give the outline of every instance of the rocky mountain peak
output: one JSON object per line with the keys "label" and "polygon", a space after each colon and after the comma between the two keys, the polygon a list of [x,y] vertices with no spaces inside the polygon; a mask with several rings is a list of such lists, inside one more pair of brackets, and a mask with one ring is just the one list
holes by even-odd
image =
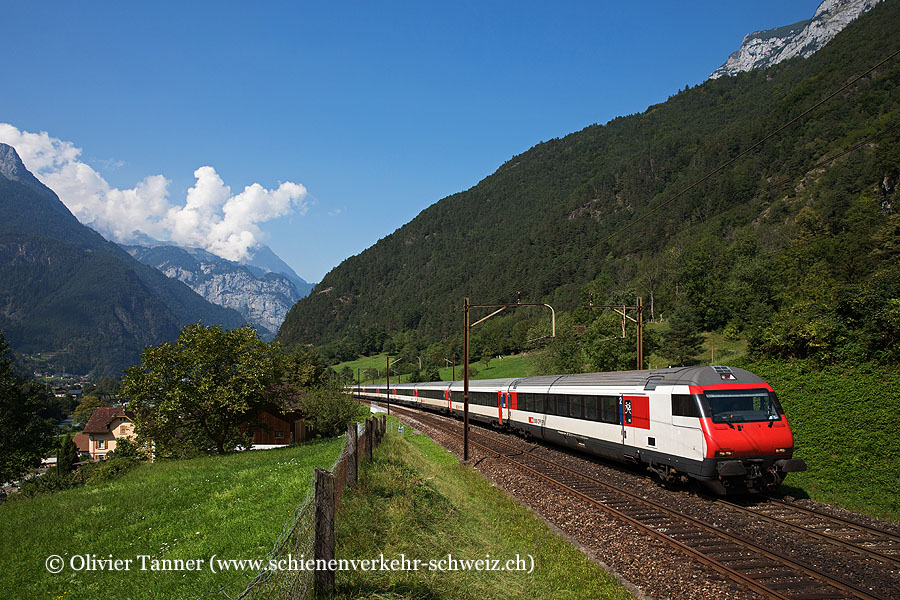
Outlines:
{"label": "rocky mountain peak", "polygon": [[733,75],[753,69],[765,68],[797,56],[808,57],[825,45],[850,23],[883,0],[824,0],[819,6],[811,19],[778,28],[750,33],[744,39],[740,48],[730,55],[726,62],[710,75],[710,79]]}
{"label": "rocky mountain peak", "polygon": [[15,149],[11,146],[4,143],[0,143],[0,174],[8,179],[17,181],[30,182],[36,178],[25,168],[24,164]]}
{"label": "rocky mountain peak", "polygon": [[141,262],[157,269],[167,276],[181,281],[211,303],[235,310],[259,329],[264,338],[270,338],[274,336],[293,304],[307,294],[309,290],[299,291],[289,275],[227,260],[201,249],[160,244],[152,246],[122,246],[128,253]]}

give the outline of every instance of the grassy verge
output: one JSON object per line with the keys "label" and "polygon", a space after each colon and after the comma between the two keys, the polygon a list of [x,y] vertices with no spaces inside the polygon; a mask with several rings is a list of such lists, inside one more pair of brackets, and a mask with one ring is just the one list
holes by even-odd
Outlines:
{"label": "grassy verge", "polygon": [[[470,367],[475,369],[478,373],[471,379],[487,379],[528,376],[535,373],[535,356],[530,354],[520,354],[491,359],[488,368],[481,362],[470,362]],[[346,367],[350,367],[355,377],[358,369],[362,372],[369,368],[375,368],[383,371],[386,365],[385,355],[382,354],[370,357],[364,357],[351,361],[343,362],[330,368],[339,373]],[[454,371],[453,367],[445,367],[440,369],[440,376],[442,381],[453,381]],[[455,366],[455,374],[456,380],[463,380],[463,368],[460,364]],[[400,377],[400,382],[406,382],[409,374],[405,374]],[[371,384],[373,380],[369,379],[362,380],[362,384]],[[378,383],[385,383],[385,378],[381,377],[374,382]],[[391,381],[396,383],[396,375],[392,375]]]}
{"label": "grassy verge", "polygon": [[[529,376],[535,374],[535,355],[529,354],[508,355],[500,359],[494,357],[486,368],[482,362],[470,362],[470,368],[477,369],[477,374],[471,379],[493,379]],[[452,380],[452,368],[446,367],[440,370],[441,379],[447,381]],[[461,365],[457,365],[455,369],[456,380],[461,381],[463,377],[463,369]]]}
{"label": "grassy verge", "polygon": [[785,491],[900,523],[900,438],[896,430],[897,416],[900,412],[900,370],[868,366],[835,366],[816,368],[801,362],[771,361],[742,365],[764,378],[777,391],[795,437],[796,456],[805,460],[809,469],[805,472],[792,474],[786,480]]}
{"label": "grassy verge", "polygon": [[[149,555],[155,559],[199,559],[208,561],[212,554],[224,559],[265,559],[286,522],[303,500],[314,466],[330,467],[339,455],[342,439],[331,439],[272,451],[252,451],[227,456],[143,465],[113,481],[42,496],[0,503],[0,530],[7,532],[0,541],[0,588],[24,598],[190,598],[216,590],[235,579],[236,572],[212,574],[207,564],[199,571],[141,571],[138,555]],[[48,573],[44,564],[49,555],[59,555],[68,563],[74,555],[91,554],[104,559],[131,559],[130,571],[73,571],[68,564],[59,574]],[[231,597],[236,597],[249,580],[245,576],[226,588]]]}
{"label": "grassy verge", "polygon": [[486,599],[491,598],[631,598],[629,593],[573,547],[551,532],[543,522],[498,490],[472,468],[459,466],[458,459],[423,435],[406,432],[405,436],[389,433],[376,453],[376,460],[363,468],[360,486],[346,495],[337,518],[336,559],[396,559],[403,555],[409,560],[437,561],[448,557],[475,560],[489,556],[502,562],[521,556],[530,568],[530,556],[534,556],[534,572],[506,571],[431,571],[423,564],[418,571],[341,570],[336,576],[337,597]]}

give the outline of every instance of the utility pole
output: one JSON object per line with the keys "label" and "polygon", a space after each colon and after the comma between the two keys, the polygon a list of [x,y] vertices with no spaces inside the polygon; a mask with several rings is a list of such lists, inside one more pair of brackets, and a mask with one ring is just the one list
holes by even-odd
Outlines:
{"label": "utility pole", "polygon": [[[622,338],[625,339],[625,323],[626,319],[635,323],[637,327],[637,340],[636,344],[637,362],[637,370],[643,370],[643,298],[638,296],[636,305],[632,306],[624,305],[594,305],[592,301],[592,294],[588,305],[583,305],[582,308],[595,309],[605,309],[612,310],[623,317],[622,333]],[[636,317],[632,317],[626,314],[628,310],[632,310],[636,311]]]}
{"label": "utility pole", "polygon": [[[390,415],[390,373],[389,373],[391,365],[401,360],[401,357],[399,357],[392,363],[391,363],[389,355],[386,358],[387,367],[386,365],[387,391],[387,414]],[[398,376],[397,381],[399,385],[399,381],[400,375],[398,371]]]}
{"label": "utility pole", "polygon": [[[467,296],[464,303],[465,326],[464,331],[464,411],[464,452],[463,461],[467,463],[469,455],[468,449],[469,415],[469,359],[470,337],[469,332],[470,328],[481,323],[498,314],[507,308],[513,308],[521,306],[542,307],[550,308],[552,321],[551,326],[551,337],[555,337],[555,310],[547,303],[523,303],[519,302],[506,304],[472,304]],[[469,316],[470,308],[496,308],[497,310],[471,324]]]}

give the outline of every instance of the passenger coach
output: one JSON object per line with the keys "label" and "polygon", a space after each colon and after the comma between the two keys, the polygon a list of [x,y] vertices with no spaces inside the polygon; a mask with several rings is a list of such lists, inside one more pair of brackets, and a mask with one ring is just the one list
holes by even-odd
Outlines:
{"label": "passenger coach", "polygon": [[[719,494],[759,492],[776,488],[788,473],[806,470],[803,460],[793,458],[793,436],[775,392],[761,378],[746,370],[722,366],[706,366],[634,371],[470,381],[470,419],[621,462],[642,464],[665,481],[695,479]],[[364,396],[463,416],[463,381],[391,385],[389,392],[385,386],[362,386],[360,390]]]}

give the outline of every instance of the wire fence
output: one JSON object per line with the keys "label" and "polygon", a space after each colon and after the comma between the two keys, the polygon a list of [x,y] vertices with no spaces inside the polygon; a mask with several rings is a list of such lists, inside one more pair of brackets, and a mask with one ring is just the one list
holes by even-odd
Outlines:
{"label": "wire fence", "polygon": [[[348,432],[339,457],[328,471],[316,469],[316,475],[306,488],[303,501],[285,525],[271,550],[262,563],[263,567],[257,572],[244,570],[218,589],[205,594],[199,598],[217,597],[232,600],[254,599],[301,600],[311,597],[315,587],[319,593],[329,593],[329,572],[323,579],[321,570],[303,568],[307,560],[329,559],[334,557],[334,518],[347,486],[355,486],[358,469],[366,461],[371,460],[373,452],[385,433],[386,418],[369,418],[362,429],[358,424],[348,424]],[[243,591],[235,595],[232,589],[239,580],[252,576]],[[330,588],[334,586],[334,572],[330,571]],[[288,567],[271,569],[270,564]]]}

